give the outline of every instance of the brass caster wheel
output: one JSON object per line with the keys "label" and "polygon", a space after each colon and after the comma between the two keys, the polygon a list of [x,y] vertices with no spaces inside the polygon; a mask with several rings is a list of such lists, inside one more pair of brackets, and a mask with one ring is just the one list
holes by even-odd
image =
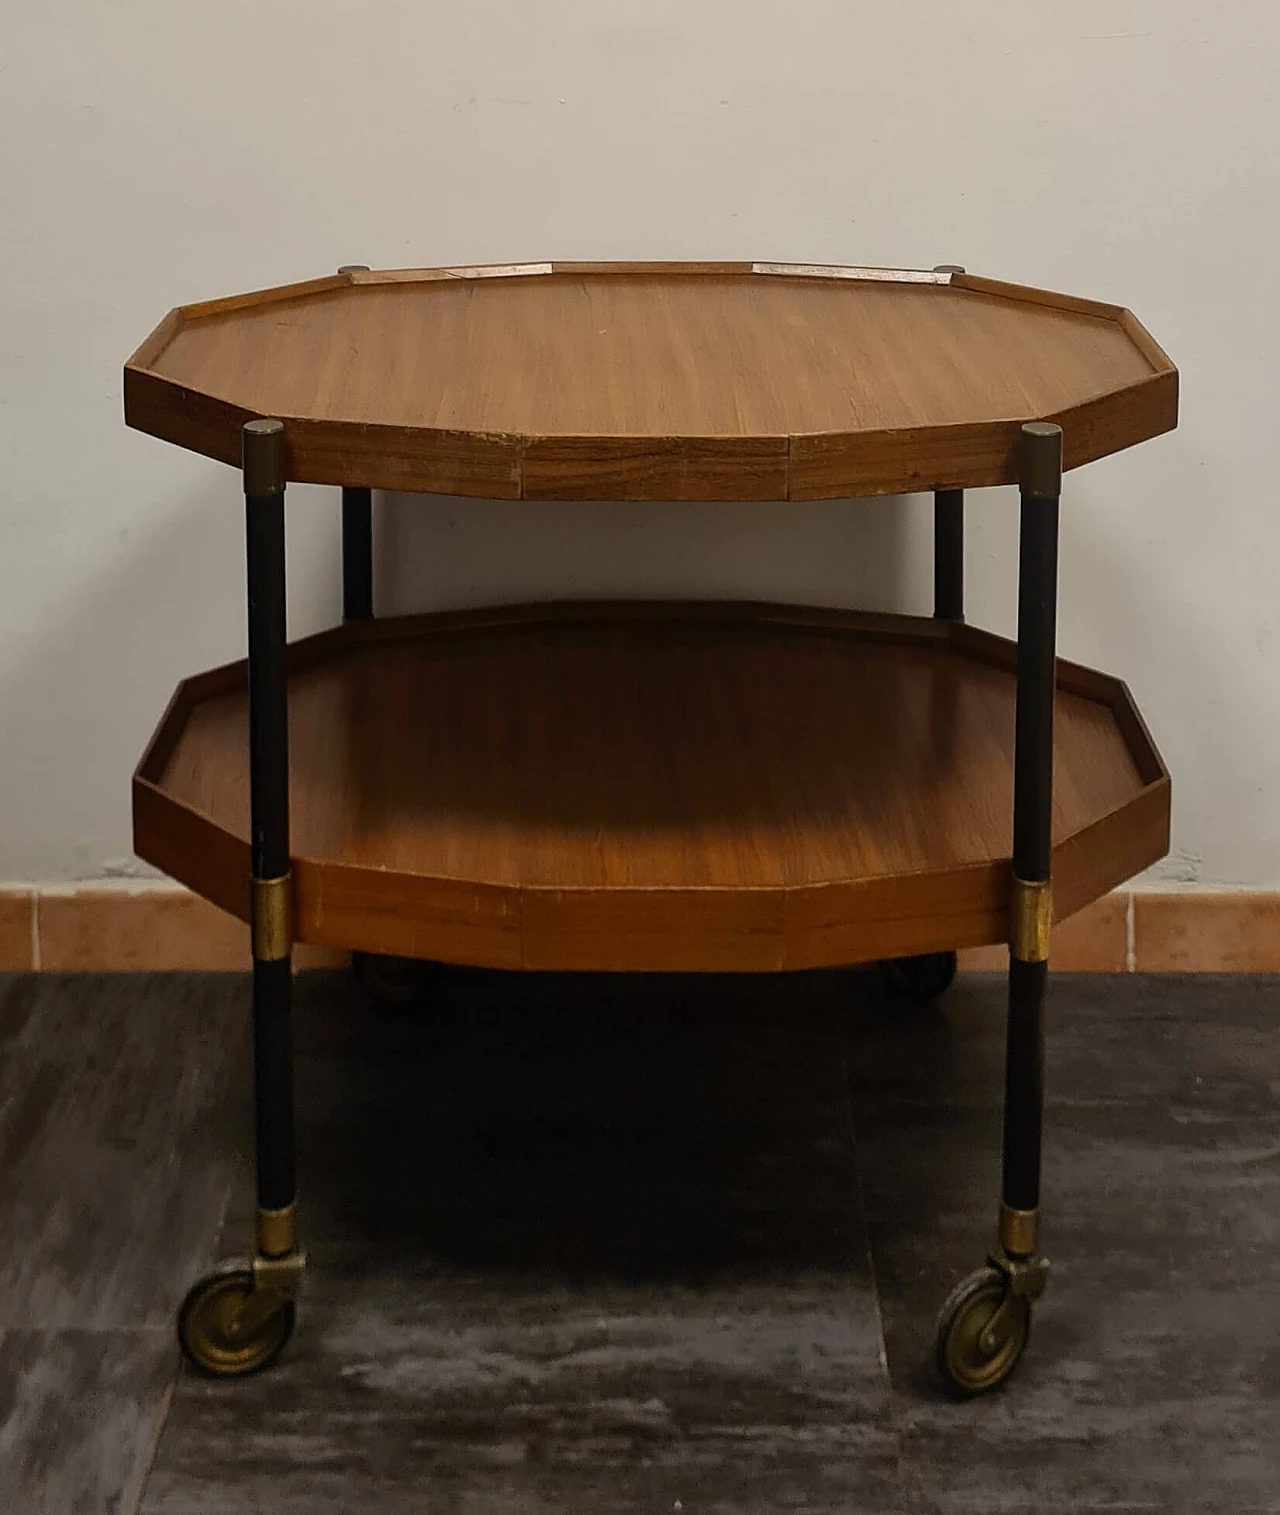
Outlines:
{"label": "brass caster wheel", "polygon": [[253,1272],[243,1269],[210,1276],[196,1283],[184,1299],[178,1314],[178,1340],[185,1357],[199,1372],[216,1377],[235,1377],[257,1372],[274,1362],[290,1338],[295,1320],[295,1303],[272,1290],[256,1289]]}
{"label": "brass caster wheel", "polygon": [[352,953],[352,969],[357,982],[371,1001],[385,1008],[410,1008],[420,1005],[429,999],[439,973],[439,963],[409,958],[356,951]]}
{"label": "brass caster wheel", "polygon": [[936,1352],[938,1369],[947,1388],[959,1396],[970,1397],[992,1390],[1007,1378],[1019,1361],[1029,1336],[1031,1309],[1029,1298],[1013,1293],[1007,1275],[994,1266],[984,1266],[962,1281],[945,1301],[938,1318]]}
{"label": "brass caster wheel", "polygon": [[882,960],[879,965],[889,992],[893,998],[905,1000],[920,1005],[926,1005],[941,997],[951,985],[957,970],[957,955],[952,950],[902,958]]}

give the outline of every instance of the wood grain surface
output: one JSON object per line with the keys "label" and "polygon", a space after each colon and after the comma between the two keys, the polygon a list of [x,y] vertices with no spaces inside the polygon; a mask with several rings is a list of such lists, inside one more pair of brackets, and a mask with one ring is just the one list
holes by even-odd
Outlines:
{"label": "wood grain surface", "polygon": [[1015,482],[1018,428],[1029,419],[1063,423],[1069,468],[1175,426],[1178,374],[1133,316],[1120,308],[964,276],[928,284],[755,272],[750,265],[543,265],[492,278],[482,269],[349,274],[179,309],[148,338],[125,369],[126,420],[133,426],[231,463],[239,458],[239,427],[254,415],[285,420],[290,479],[494,497],[670,499],[800,499]]}
{"label": "wood grain surface", "polygon": [[[1011,831],[1014,688],[1005,644],[925,620],[783,607],[580,605],[476,612],[349,625],[291,649],[290,708],[292,835],[298,940],[511,968],[766,970],[837,963],[1005,940]],[[141,855],[237,915],[248,911],[248,793],[244,667],[236,664],[183,686],[135,779],[135,845]],[[1104,676],[1062,665],[1057,711],[1054,829],[1061,900],[1074,911],[1162,855],[1167,843],[1169,784],[1156,752],[1120,714],[1128,695]]]}

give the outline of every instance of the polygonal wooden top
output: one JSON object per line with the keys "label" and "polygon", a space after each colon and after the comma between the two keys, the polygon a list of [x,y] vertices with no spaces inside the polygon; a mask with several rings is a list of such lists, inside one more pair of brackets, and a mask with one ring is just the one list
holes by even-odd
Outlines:
{"label": "polygonal wooden top", "polygon": [[[993,636],[946,622],[776,606],[671,604],[519,607],[347,624],[288,650],[294,922],[298,941],[499,967],[636,970],[781,970],[1001,942],[1008,938],[1016,649]],[[1122,684],[1060,661],[1055,736],[1053,898],[1062,918],[1164,855],[1169,831],[1169,779]],[[244,663],[187,681],[134,779],[135,850],[221,907],[246,917],[249,903],[248,725]]]}
{"label": "polygonal wooden top", "polygon": [[502,498],[807,499],[1016,483],[1018,429],[1029,420],[1053,420],[1064,428],[1065,465],[1073,467],[1173,428],[1177,417],[1177,370],[1125,309],[958,274],[758,264],[541,264],[498,268],[358,272],[178,309],[149,337],[124,370],[127,424],[226,462],[238,463],[242,423],[275,416],[286,424],[287,476],[292,480]]}

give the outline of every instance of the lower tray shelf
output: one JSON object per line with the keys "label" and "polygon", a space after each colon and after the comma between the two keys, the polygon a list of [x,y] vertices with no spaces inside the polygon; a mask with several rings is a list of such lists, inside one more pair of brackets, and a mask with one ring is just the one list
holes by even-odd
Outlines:
{"label": "lower tray shelf", "polygon": [[[297,940],[333,946],[507,968],[646,970],[772,970],[832,965],[1006,941],[1011,839],[1015,648],[983,632],[930,620],[747,604],[544,605],[351,624],[295,644],[289,652],[291,827]],[[1168,845],[1169,777],[1122,683],[1086,669],[1059,663],[1053,813],[1055,913],[1063,918],[1164,855]],[[240,662],[181,684],[134,778],[135,847],[141,856],[230,912],[248,919],[249,829],[246,667]]]}

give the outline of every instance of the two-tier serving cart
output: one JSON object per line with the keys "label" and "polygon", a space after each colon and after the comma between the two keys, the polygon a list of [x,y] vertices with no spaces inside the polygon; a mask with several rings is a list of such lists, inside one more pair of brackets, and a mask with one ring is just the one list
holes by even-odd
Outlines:
{"label": "two-tier serving cart", "polygon": [[[967,1394],[999,1384],[1018,1360],[1047,1270],[1038,1243],[1044,997],[1050,927],[1165,854],[1170,780],[1123,683],[1054,658],[1060,474],[1176,425],[1177,371],[1127,310],[964,274],[769,264],[552,264],[384,272],[348,267],[330,278],[178,309],[145,342],[124,370],[127,424],[242,469],[247,508],[248,659],[182,683],[134,777],[135,846],[140,855],[252,926],[258,1207],[252,1267],[201,1280],[183,1303],[178,1332],[189,1359],[211,1373],[242,1374],[271,1362],[289,1337],[304,1262],[296,1231],[290,953],[296,941],[352,950],[365,983],[390,996],[405,989],[413,961],[559,970],[784,970],[888,960],[896,987],[922,996],[946,988],[958,948],[1007,942],[1011,950],[1002,1199],[992,1255],[943,1305],[937,1353],[946,1381]],[[373,617],[372,489],[514,499],[794,501],[935,491],[935,609],[931,619],[754,603],[557,603],[379,620]],[[288,646],[285,633],[285,482],[343,488],[344,625]],[[1017,645],[963,623],[963,489],[1019,485],[1021,534]]]}

